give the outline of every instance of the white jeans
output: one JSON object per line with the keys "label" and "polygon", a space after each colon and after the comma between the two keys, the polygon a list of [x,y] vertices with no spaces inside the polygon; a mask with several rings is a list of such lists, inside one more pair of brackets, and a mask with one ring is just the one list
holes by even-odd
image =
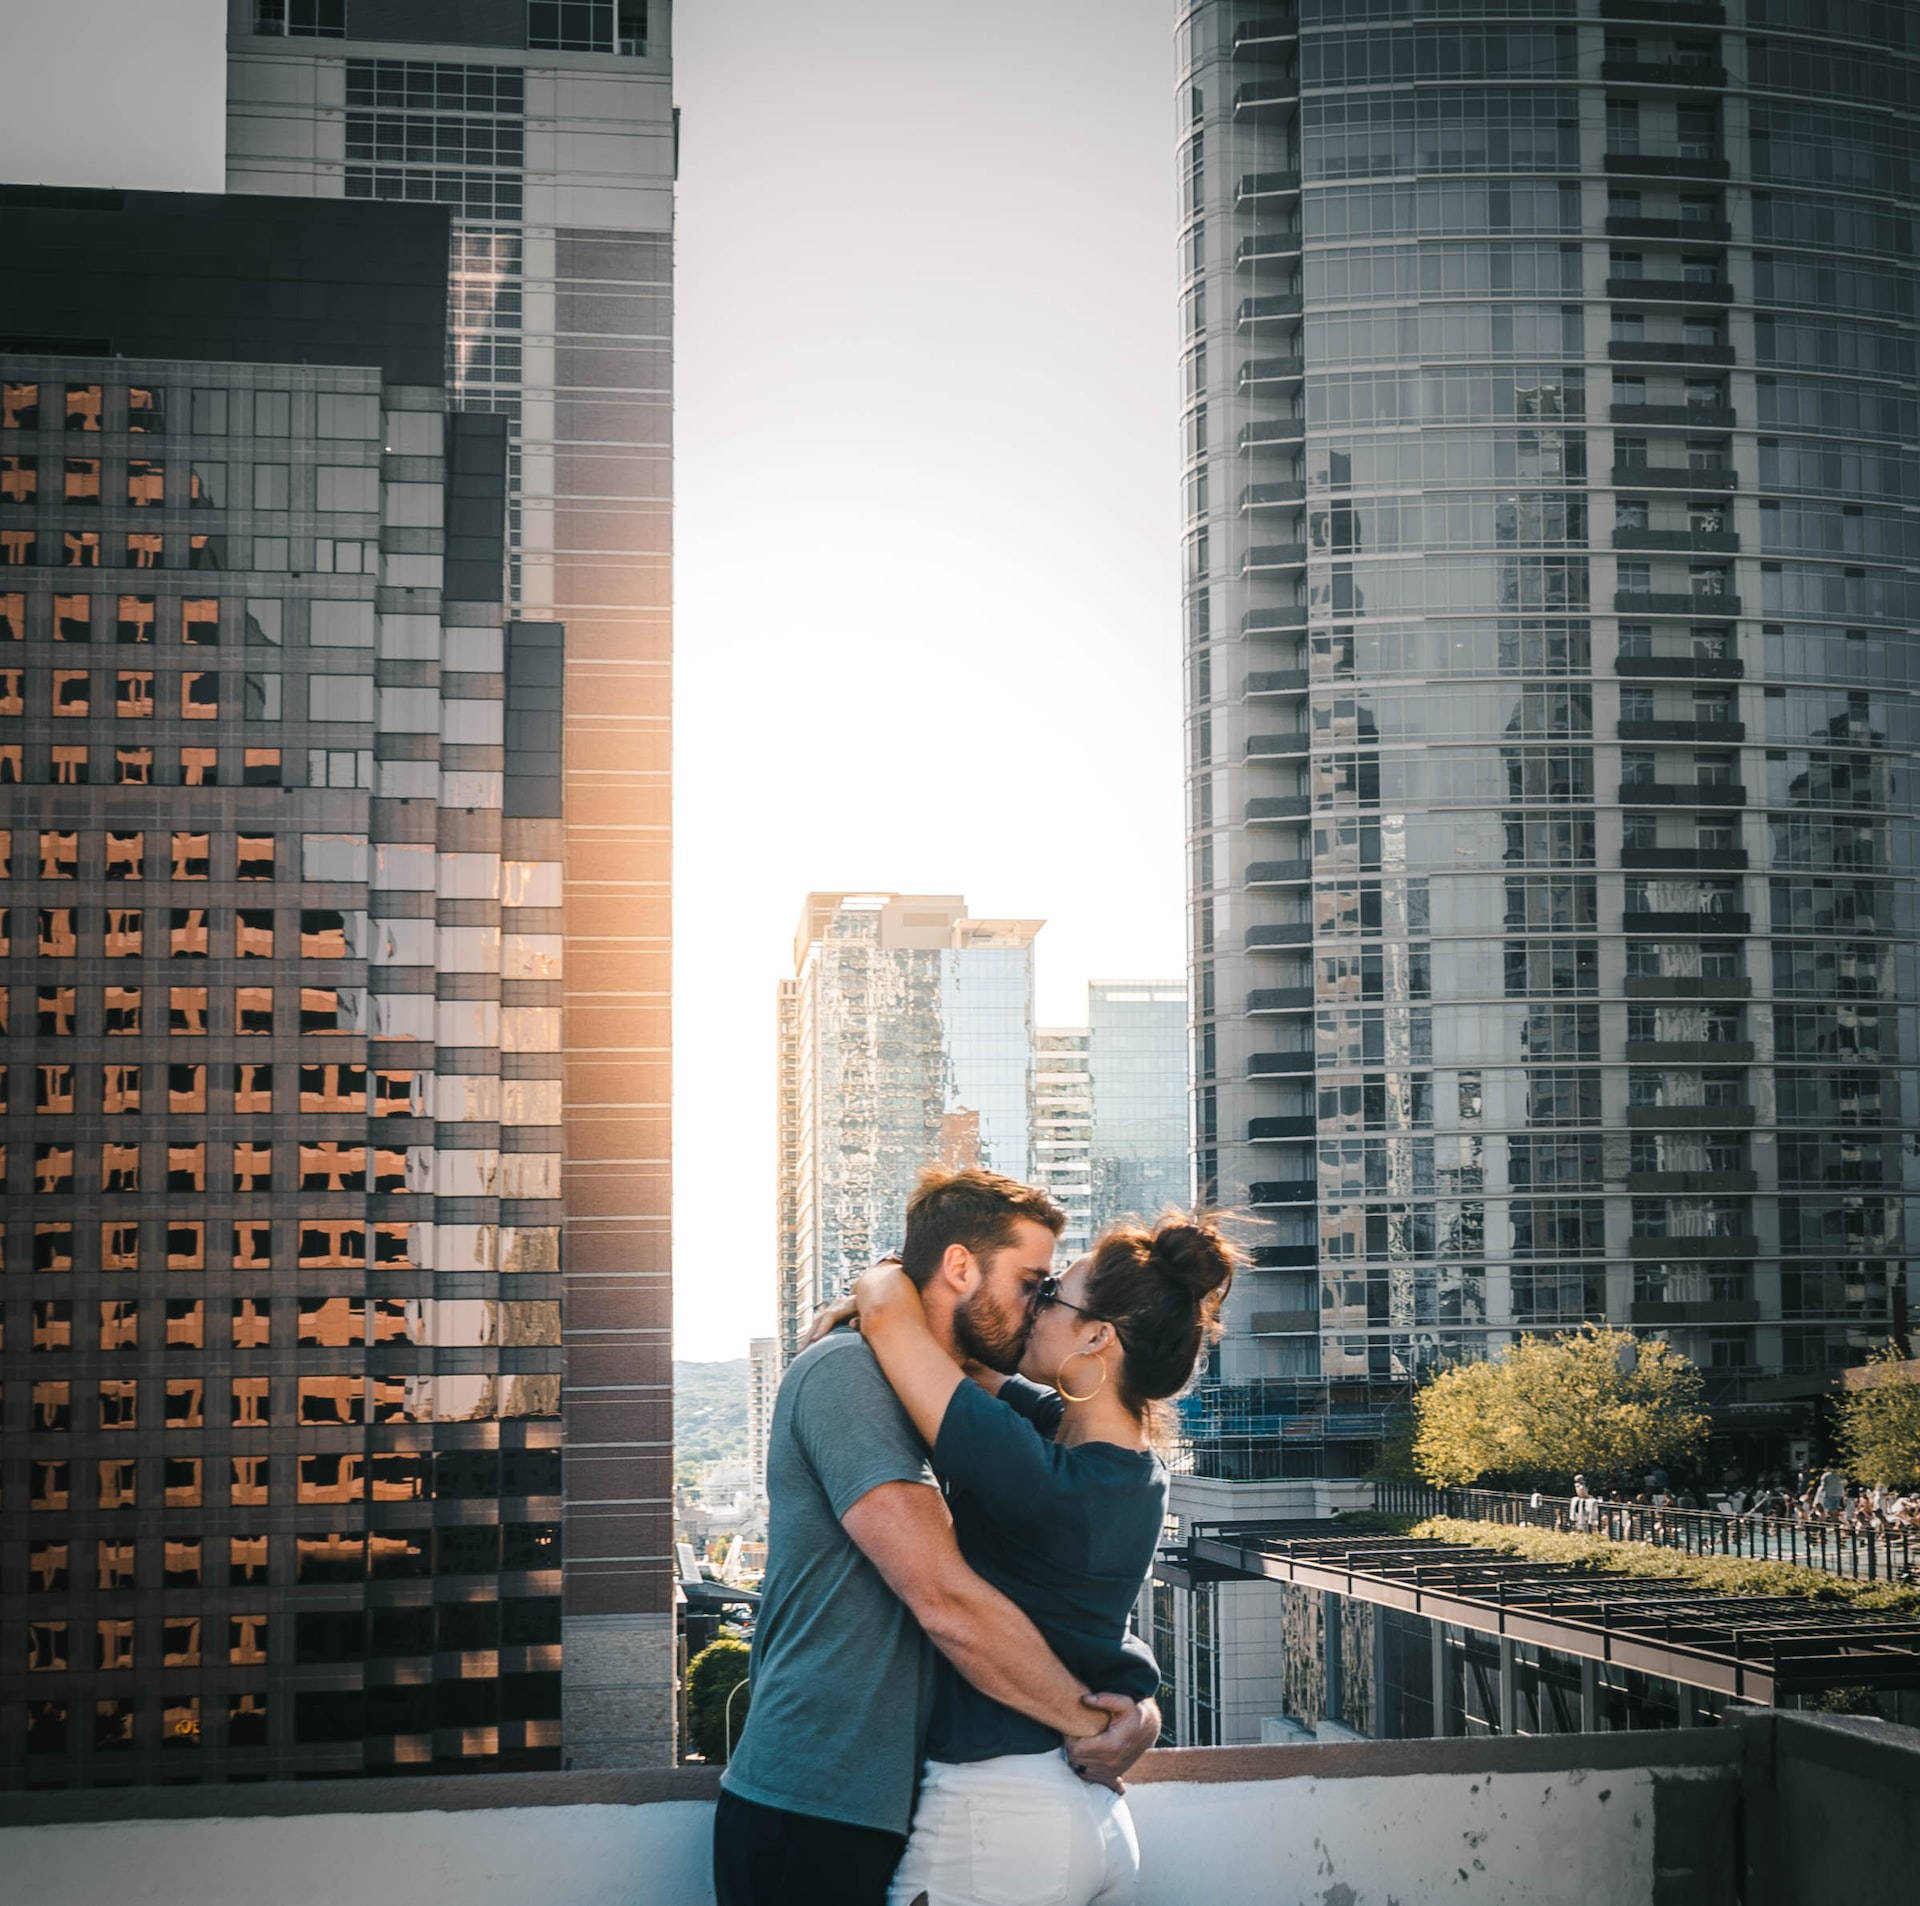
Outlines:
{"label": "white jeans", "polygon": [[1137,1839],[1125,1799],[1074,1774],[1061,1750],[960,1764],[927,1762],[908,1844],[889,1891],[889,1906],[913,1906],[924,1893],[928,1906],[1133,1906],[1139,1863]]}

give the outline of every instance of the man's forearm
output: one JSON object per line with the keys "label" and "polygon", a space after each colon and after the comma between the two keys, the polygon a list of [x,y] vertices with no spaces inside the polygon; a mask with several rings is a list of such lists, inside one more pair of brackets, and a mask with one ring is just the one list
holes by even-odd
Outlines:
{"label": "man's forearm", "polygon": [[1057,1659],[1035,1626],[1017,1606],[968,1567],[959,1552],[948,1510],[937,1491],[915,1483],[891,1482],[874,1488],[841,1513],[848,1533],[935,1644],[974,1686],[998,1701],[1067,1736],[1082,1739],[1105,1729],[1106,1716],[1081,1705],[1087,1690]]}
{"label": "man's forearm", "polygon": [[1088,1689],[1061,1664],[1030,1619],[1013,1602],[979,1578],[973,1577],[942,1594],[938,1607],[914,1610],[929,1638],[976,1689],[991,1698],[1073,1739],[1101,1732],[1107,1717],[1082,1704]]}

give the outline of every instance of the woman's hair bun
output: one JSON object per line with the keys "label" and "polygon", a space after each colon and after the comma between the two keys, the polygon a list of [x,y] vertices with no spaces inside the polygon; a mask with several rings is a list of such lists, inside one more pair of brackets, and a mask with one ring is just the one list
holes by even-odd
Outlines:
{"label": "woman's hair bun", "polygon": [[1150,1256],[1159,1268],[1183,1285],[1197,1306],[1218,1292],[1224,1294],[1240,1255],[1212,1221],[1169,1212],[1158,1221],[1151,1237]]}
{"label": "woman's hair bun", "polygon": [[1109,1229],[1094,1244],[1086,1286],[1088,1308],[1111,1323],[1125,1352],[1118,1392],[1129,1407],[1144,1413],[1152,1403],[1179,1393],[1190,1381],[1204,1351],[1221,1336],[1220,1313],[1240,1254],[1209,1214],[1169,1210],[1149,1230],[1136,1222]]}

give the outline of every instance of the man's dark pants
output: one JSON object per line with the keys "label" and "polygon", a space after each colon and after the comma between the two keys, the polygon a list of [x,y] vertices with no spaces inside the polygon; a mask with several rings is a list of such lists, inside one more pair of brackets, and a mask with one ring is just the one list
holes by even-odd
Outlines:
{"label": "man's dark pants", "polygon": [[718,1906],[885,1906],[888,1886],[906,1844],[904,1835],[765,1807],[721,1789],[714,1821],[714,1874]]}

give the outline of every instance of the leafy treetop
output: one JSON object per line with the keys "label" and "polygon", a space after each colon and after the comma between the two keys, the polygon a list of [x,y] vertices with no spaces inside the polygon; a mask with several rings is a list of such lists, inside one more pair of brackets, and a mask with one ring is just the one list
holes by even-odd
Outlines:
{"label": "leafy treetop", "polygon": [[1889,1343],[1867,1366],[1872,1380],[1861,1388],[1848,1391],[1839,1405],[1837,1431],[1844,1464],[1851,1477],[1870,1485],[1903,1489],[1920,1486],[1920,1382],[1913,1373],[1916,1366]]}
{"label": "leafy treetop", "polygon": [[1698,1368],[1664,1342],[1590,1324],[1548,1339],[1526,1334],[1490,1360],[1456,1365],[1432,1378],[1415,1397],[1414,1461],[1424,1479],[1440,1486],[1588,1473],[1592,1477],[1632,1473],[1680,1459],[1703,1445],[1710,1421],[1700,1406],[1701,1380]]}

